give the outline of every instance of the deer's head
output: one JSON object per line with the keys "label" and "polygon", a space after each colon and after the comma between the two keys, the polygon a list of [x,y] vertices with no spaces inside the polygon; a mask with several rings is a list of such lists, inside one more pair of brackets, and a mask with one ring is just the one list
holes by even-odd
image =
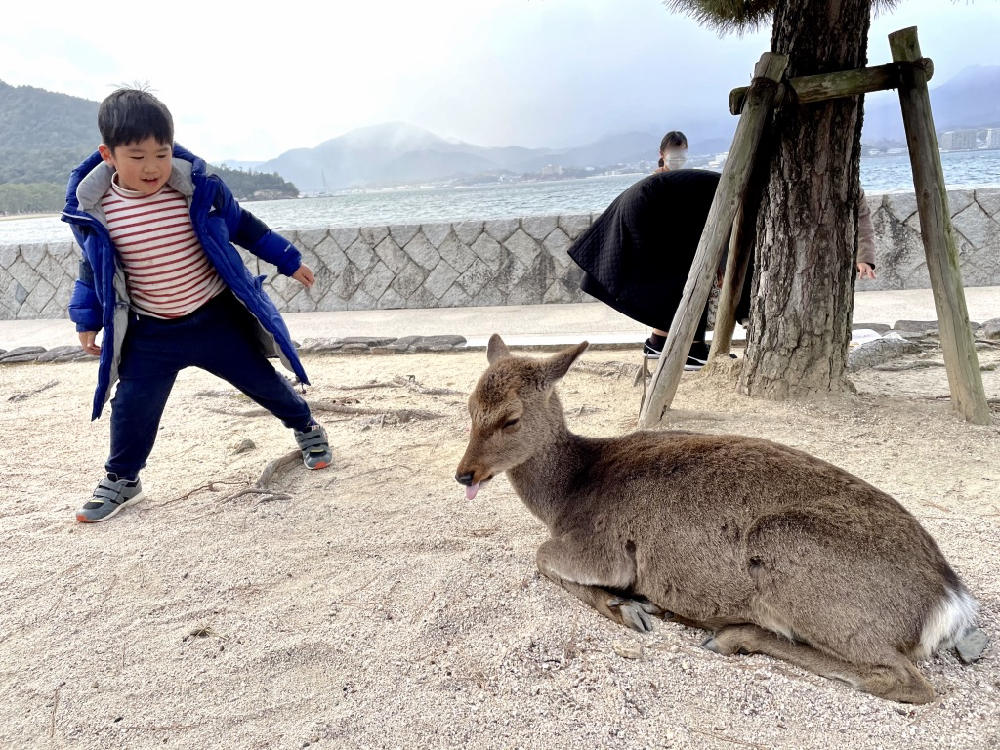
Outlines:
{"label": "deer's head", "polygon": [[515,468],[533,456],[565,431],[563,411],[554,387],[589,344],[585,342],[544,359],[513,356],[498,334],[494,334],[489,341],[487,351],[489,366],[480,378],[468,401],[472,424],[469,444],[456,472],[456,480],[467,487],[466,495],[470,499],[474,498],[481,484],[498,474]]}

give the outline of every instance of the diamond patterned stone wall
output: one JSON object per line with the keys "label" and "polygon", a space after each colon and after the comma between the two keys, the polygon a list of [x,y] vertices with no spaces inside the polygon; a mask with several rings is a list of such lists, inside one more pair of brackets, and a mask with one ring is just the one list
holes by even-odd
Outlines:
{"label": "diamond patterned stone wall", "polygon": [[[268,274],[264,287],[281,311],[294,312],[574,303],[594,300],[578,290],[582,273],[566,254],[571,243],[591,225],[597,214],[590,214],[384,227],[293,230],[282,233],[299,248],[317,280],[308,290],[242,249],[240,254],[253,274]],[[0,319],[64,317],[76,277],[80,251],[73,242],[30,245],[0,246]],[[876,233],[876,279],[856,283],[859,290],[928,288],[929,283],[913,193],[891,193],[869,196]],[[1000,189],[952,190],[948,194],[963,279],[967,286],[1000,285]]]}
{"label": "diamond patterned stone wall", "polygon": [[353,229],[287,231],[283,234],[298,247],[317,277],[315,285],[307,291],[297,283],[271,273],[264,287],[283,312],[426,308],[556,303],[594,301],[579,290],[581,273],[566,253],[571,243],[592,223],[593,215],[532,217],[513,219]]}
{"label": "diamond patterned stone wall", "polygon": [[78,271],[79,250],[70,242],[44,244],[0,246],[0,319],[22,319],[59,318],[67,316],[67,308]]}
{"label": "diamond patterned stone wall", "polygon": [[[887,193],[868,196],[876,238],[876,279],[856,282],[856,290],[927,289],[931,286],[922,241],[915,193]],[[1000,286],[1000,188],[970,190],[948,190],[948,199],[962,279],[965,286]]]}

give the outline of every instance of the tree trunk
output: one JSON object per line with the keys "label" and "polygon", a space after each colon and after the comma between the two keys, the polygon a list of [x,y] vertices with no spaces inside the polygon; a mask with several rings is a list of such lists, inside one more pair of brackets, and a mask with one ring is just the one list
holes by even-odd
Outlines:
{"label": "tree trunk", "polygon": [[[749,395],[780,399],[824,394],[847,389],[846,365],[851,329],[863,97],[855,97],[819,104],[786,106],[773,115],[769,178],[758,215],[755,254],[756,266],[748,345],[739,389]],[[802,0],[778,4],[772,34],[772,51],[789,56],[787,78],[864,67],[865,63],[871,0]]]}

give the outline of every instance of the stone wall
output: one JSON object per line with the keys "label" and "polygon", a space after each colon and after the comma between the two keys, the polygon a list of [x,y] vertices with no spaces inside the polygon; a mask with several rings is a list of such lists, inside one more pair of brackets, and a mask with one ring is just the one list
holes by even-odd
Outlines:
{"label": "stone wall", "polygon": [[[265,287],[280,309],[292,312],[512,305],[579,302],[591,300],[578,289],[582,273],[566,254],[571,242],[591,224],[592,215],[581,215],[353,229],[307,230],[285,233],[302,252],[304,261],[316,273],[316,284],[306,291],[297,281],[275,274],[265,262],[259,262],[259,273],[270,274]],[[246,256],[251,269],[257,268],[255,258]]]}
{"label": "stone wall", "polygon": [[[316,272],[317,283],[308,291],[249,254],[242,254],[254,273],[269,275],[265,287],[282,311],[296,312],[537,304],[593,301],[578,290],[581,272],[565,253],[570,244],[591,224],[595,215],[566,215],[503,220],[365,228],[340,228],[283,232],[303,253],[304,261]],[[77,272],[78,250],[71,241],[41,245],[0,246],[0,318],[63,318]],[[858,282],[858,290],[928,288],[929,284],[914,197],[911,192],[869,196],[877,239],[877,280]],[[968,286],[1000,285],[1000,188],[948,191],[964,284]]]}
{"label": "stone wall", "polygon": [[[931,287],[922,243],[915,193],[887,193],[868,196],[876,237],[876,281],[867,280],[856,285],[857,290],[918,289]],[[948,200],[964,286],[1000,286],[1000,188],[948,190]]]}

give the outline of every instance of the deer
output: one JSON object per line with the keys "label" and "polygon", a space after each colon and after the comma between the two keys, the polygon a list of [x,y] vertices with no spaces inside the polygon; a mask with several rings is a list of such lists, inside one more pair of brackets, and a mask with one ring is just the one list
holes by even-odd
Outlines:
{"label": "deer", "polygon": [[936,691],[914,663],[956,645],[966,662],[979,658],[988,640],[975,624],[979,606],[919,521],[891,496],[842,469],[802,451],[764,439],[673,430],[639,431],[615,437],[591,438],[570,433],[555,386],[588,346],[587,341],[543,359],[514,355],[496,333],[487,343],[487,367],[470,396],[471,436],[455,475],[471,502],[486,482],[504,472],[522,503],[550,532],[535,554],[540,573],[617,624],[643,633],[651,631],[653,617],[712,632],[701,645],[718,655],[764,654],[885,699],[916,704],[934,701]]}

